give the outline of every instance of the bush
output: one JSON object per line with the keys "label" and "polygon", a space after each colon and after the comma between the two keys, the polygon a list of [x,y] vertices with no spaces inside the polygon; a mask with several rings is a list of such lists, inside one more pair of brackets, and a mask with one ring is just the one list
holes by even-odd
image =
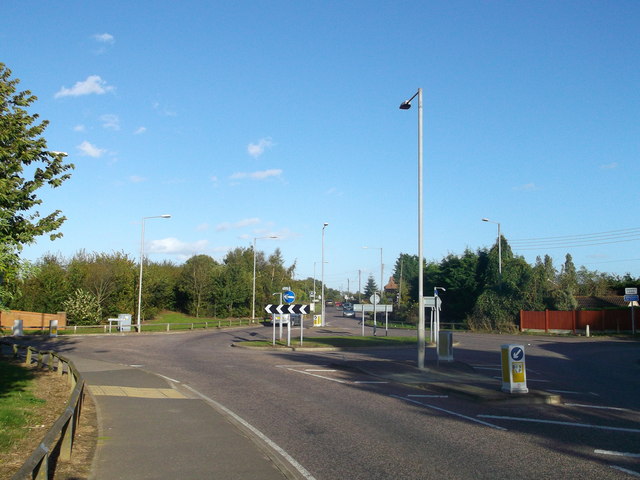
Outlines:
{"label": "bush", "polygon": [[92,294],[82,289],[78,289],[62,304],[66,312],[69,325],[96,325],[100,323],[100,307],[97,298]]}

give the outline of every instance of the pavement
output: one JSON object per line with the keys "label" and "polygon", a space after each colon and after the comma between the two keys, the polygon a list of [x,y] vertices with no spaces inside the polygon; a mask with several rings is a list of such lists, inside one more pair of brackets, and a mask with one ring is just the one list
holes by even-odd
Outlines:
{"label": "pavement", "polygon": [[[278,480],[312,478],[306,470],[224,407],[177,382],[139,368],[68,355],[83,375],[98,412],[99,433],[98,446],[92,468],[92,479],[120,479],[135,480],[164,478],[201,479],[205,478]],[[424,370],[399,362],[369,359],[343,362],[341,368],[356,369],[379,378],[420,388],[429,388],[479,401],[542,403],[556,403],[560,397],[544,392],[532,391],[524,396],[501,392],[497,380],[475,373],[472,367],[460,362],[426,364]]]}
{"label": "pavement", "polygon": [[244,479],[276,480],[305,478],[304,469],[299,470],[279,451],[249,429],[222,407],[167,379],[138,368],[88,359],[73,355],[68,355],[85,379],[86,385],[96,405],[99,430],[98,444],[90,478],[98,480],[135,480],[169,478],[192,479]]}

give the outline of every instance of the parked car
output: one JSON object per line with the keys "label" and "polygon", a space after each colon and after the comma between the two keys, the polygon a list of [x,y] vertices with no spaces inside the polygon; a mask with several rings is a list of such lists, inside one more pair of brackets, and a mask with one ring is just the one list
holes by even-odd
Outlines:
{"label": "parked car", "polygon": [[349,303],[345,303],[343,304],[342,313],[343,317],[355,317],[355,313],[354,309],[353,304]]}

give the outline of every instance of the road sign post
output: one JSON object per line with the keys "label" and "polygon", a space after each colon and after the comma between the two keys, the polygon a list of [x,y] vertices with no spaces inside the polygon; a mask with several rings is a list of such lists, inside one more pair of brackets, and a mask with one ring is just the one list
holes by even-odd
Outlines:
{"label": "road sign post", "polygon": [[525,350],[523,345],[501,345],[502,369],[502,391],[510,393],[528,393],[526,381]]}

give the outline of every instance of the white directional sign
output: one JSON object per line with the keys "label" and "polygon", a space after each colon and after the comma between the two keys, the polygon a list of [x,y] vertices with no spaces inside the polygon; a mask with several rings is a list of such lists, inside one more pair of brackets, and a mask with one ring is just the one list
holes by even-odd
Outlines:
{"label": "white directional sign", "polygon": [[298,304],[290,305],[280,305],[270,304],[265,307],[265,312],[273,314],[309,314],[309,305]]}
{"label": "white directional sign", "polygon": [[[374,304],[354,304],[353,307],[355,312],[372,312],[374,311]],[[393,305],[377,304],[375,307],[375,312],[393,312]]]}
{"label": "white directional sign", "polygon": [[637,295],[638,293],[638,289],[636,288],[625,288],[625,295]]}

